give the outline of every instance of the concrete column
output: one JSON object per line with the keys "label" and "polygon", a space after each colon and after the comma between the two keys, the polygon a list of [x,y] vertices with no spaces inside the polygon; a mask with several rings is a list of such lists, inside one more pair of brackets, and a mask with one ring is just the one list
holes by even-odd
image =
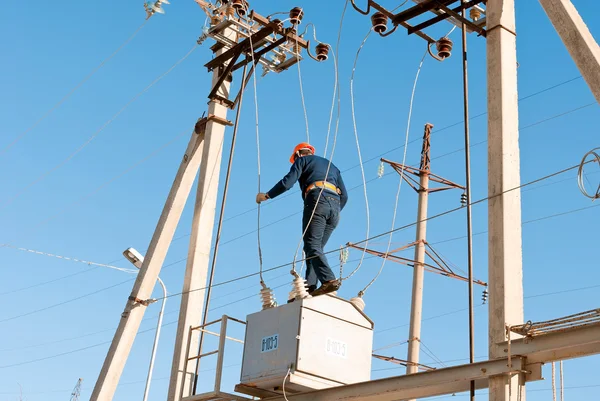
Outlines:
{"label": "concrete column", "polygon": [[[518,135],[517,69],[514,0],[488,0],[486,9],[487,23],[487,62],[488,98],[488,194],[491,198],[488,202],[488,258],[490,299],[489,306],[489,350],[491,359],[505,356],[496,344],[507,340],[505,326],[523,323],[523,314],[521,208],[520,189],[501,194],[520,185],[520,165]],[[489,383],[490,401],[525,401],[523,378],[516,375],[491,377]]]}
{"label": "concrete column", "polygon": [[423,292],[424,276],[425,249],[429,187],[430,157],[430,134],[432,125],[426,124],[424,133],[420,167],[420,182],[418,194],[418,208],[416,234],[415,256],[414,257],[415,262],[413,274],[413,280],[410,324],[409,331],[407,364],[407,374],[416,373],[419,371],[418,366],[419,360],[422,317]]}
{"label": "concrete column", "polygon": [[200,165],[203,147],[203,139],[200,135],[193,133],[169,194],[142,265],[138,274],[131,293],[126,305],[97,381],[89,401],[111,401],[113,397],[121,375],[146,309],[138,300],[146,300],[150,298],[186,202]]}
{"label": "concrete column", "polygon": [[[168,401],[178,401],[183,397],[191,395],[194,380],[196,361],[187,362],[188,357],[193,355],[198,351],[199,336],[197,331],[189,339],[189,327],[200,325],[205,295],[205,290],[189,292],[206,286],[208,273],[209,259],[213,233],[219,181],[220,170],[224,140],[225,126],[219,122],[209,121],[206,126],[205,141],[199,175],[192,225],[192,230],[189,247],[181,301],[168,396]],[[208,109],[208,113],[226,120],[228,108],[211,100]],[[229,96],[230,83],[226,78],[217,94],[225,98]],[[212,88],[220,75],[218,67],[213,74]],[[216,54],[218,55],[228,49],[224,48]],[[187,355],[188,343],[191,355]],[[232,36],[233,31],[229,30]],[[184,378],[184,368],[186,373]]]}
{"label": "concrete column", "polygon": [[579,70],[593,93],[598,103],[600,103],[600,48],[584,22],[574,6],[569,0],[539,0],[542,6],[576,64]]}

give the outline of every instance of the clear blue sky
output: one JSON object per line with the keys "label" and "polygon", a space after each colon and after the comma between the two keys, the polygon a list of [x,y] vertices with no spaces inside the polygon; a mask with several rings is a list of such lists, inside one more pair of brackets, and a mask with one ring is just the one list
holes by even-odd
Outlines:
{"label": "clear blue sky", "polygon": [[[205,111],[210,78],[203,66],[211,57],[209,41],[133,103],[76,156],[37,183],[29,185],[64,160],[142,90],[188,52],[200,34],[205,16],[192,0],[176,0],[165,7],[167,14],[154,16],[132,41],[57,109],[0,158],[0,243],[129,268],[120,255],[128,246],[145,251],[196,119]],[[67,399],[79,376],[84,379],[82,399],[88,399],[131,286],[131,276],[121,272],[0,247],[0,401],[16,400],[21,384],[25,400],[59,401]],[[2,106],[0,110],[0,149],[29,127],[134,32],[144,20],[143,3],[111,0],[100,2],[5,2],[0,17]],[[595,223],[599,209],[593,208],[523,225],[525,319],[542,320],[596,308],[597,288],[536,297],[531,296],[599,285]],[[362,52],[355,78],[356,114],[363,155],[367,179],[377,177],[377,156],[404,143],[410,93],[418,63],[425,49],[423,41],[400,30],[389,38],[371,37]],[[578,163],[585,152],[598,145],[597,124],[600,112],[597,104],[536,124],[595,101],[582,78],[574,80],[520,102],[522,179],[523,183]],[[451,35],[457,44],[454,56],[442,64],[426,58],[418,85],[414,108],[407,163],[418,163],[423,123],[433,122],[432,171],[454,181],[464,182],[463,131],[460,124],[436,134],[437,130],[462,121],[459,30]],[[256,216],[253,210],[257,175],[252,90],[245,97],[227,207],[222,246],[217,265],[216,283],[257,271]],[[279,75],[269,75],[258,82],[263,190],[267,190],[287,171],[290,149],[306,136],[296,68]],[[579,73],[536,0],[517,2],[519,94],[523,97],[578,77]],[[365,295],[368,315],[376,322],[374,348],[407,340],[412,272],[408,267],[388,263],[381,277]],[[349,80],[355,52],[370,24],[369,19],[349,9],[343,30],[340,57],[342,101],[340,128],[334,163],[344,171],[358,163],[350,113]],[[289,262],[300,236],[300,196],[295,194],[263,207],[263,225],[280,221],[261,230],[265,268]],[[523,222],[593,205],[577,189],[575,170],[523,190]],[[333,64],[304,61],[301,68],[312,140],[321,155],[324,146],[333,86]],[[423,322],[423,343],[447,364],[463,363],[468,356],[467,317],[465,310]],[[155,303],[149,309],[138,336],[114,400],[141,399],[158,307]],[[302,5],[306,20],[316,23],[319,40],[335,44],[343,1],[268,2],[255,0],[252,5],[264,15]],[[260,308],[258,279],[253,278],[215,288],[211,319],[225,313],[241,319]],[[466,284],[427,273],[425,285],[424,318],[464,309],[467,304]],[[372,235],[389,230],[399,176],[391,174],[368,184]],[[165,400],[179,298],[169,298],[150,401]],[[600,359],[595,357],[565,362],[566,398],[590,400],[600,384],[596,372]],[[469,36],[471,111],[474,116],[486,111],[485,41]],[[365,207],[361,189],[356,188],[328,249],[365,238]],[[433,243],[465,235],[465,215],[463,211],[430,221],[427,238]],[[472,147],[473,200],[487,196],[486,144]],[[339,295],[351,298],[374,276],[381,262],[373,257],[343,287]],[[417,195],[405,184],[401,193],[396,227],[415,221]],[[438,244],[436,249],[456,265],[466,270],[466,241],[461,239]],[[476,277],[487,280],[487,235],[473,237]],[[476,356],[487,356],[487,308],[476,308]],[[451,191],[430,196],[431,215],[459,206],[460,192]],[[575,0],[577,6],[596,38],[600,38],[600,17],[593,1]],[[180,292],[185,264],[179,261],[160,273],[171,293]],[[279,300],[285,302],[290,280],[285,267],[266,275]],[[239,356],[233,351],[226,362],[226,385],[233,385],[239,379]],[[550,400],[548,380],[528,385],[528,400]],[[487,208],[484,203],[473,207],[474,233],[487,230]],[[186,257],[187,236],[172,243],[165,265]],[[472,144],[486,140],[486,118],[472,119]],[[373,361],[373,378],[403,373],[391,364]],[[175,237],[190,233],[191,205],[189,201]],[[348,187],[361,186],[360,169],[354,168],[343,173]],[[414,239],[414,228],[397,232],[392,241],[399,246]],[[403,359],[406,345],[382,351]],[[451,27],[443,24],[429,32],[440,38]],[[402,148],[385,156],[401,162]],[[36,313],[30,312],[80,297],[71,302]],[[424,353],[421,362],[440,366]],[[252,298],[217,309],[218,307],[255,294]],[[384,250],[384,237],[372,246]],[[54,282],[27,289],[23,288],[61,278]],[[393,8],[398,2],[389,0],[382,3]],[[599,175],[590,174],[590,181],[597,184]],[[359,251],[351,251],[350,260],[359,257]],[[231,135],[227,132],[225,161]]]}

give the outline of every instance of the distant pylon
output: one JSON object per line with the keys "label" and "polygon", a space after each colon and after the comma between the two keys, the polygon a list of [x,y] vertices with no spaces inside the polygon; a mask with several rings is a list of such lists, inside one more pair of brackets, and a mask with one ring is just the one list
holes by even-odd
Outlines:
{"label": "distant pylon", "polygon": [[81,392],[81,386],[83,379],[81,378],[79,378],[76,385],[72,391],[70,401],[79,401]]}

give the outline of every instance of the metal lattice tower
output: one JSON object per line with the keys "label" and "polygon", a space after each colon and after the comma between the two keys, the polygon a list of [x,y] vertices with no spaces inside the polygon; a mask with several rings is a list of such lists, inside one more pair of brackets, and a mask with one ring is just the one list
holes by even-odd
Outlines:
{"label": "metal lattice tower", "polygon": [[71,394],[71,396],[70,401],[79,401],[81,393],[81,386],[83,379],[81,378],[79,378]]}

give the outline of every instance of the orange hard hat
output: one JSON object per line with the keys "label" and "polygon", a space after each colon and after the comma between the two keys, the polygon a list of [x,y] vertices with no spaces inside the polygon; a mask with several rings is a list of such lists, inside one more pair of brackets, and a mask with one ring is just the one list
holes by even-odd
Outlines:
{"label": "orange hard hat", "polygon": [[310,150],[314,155],[315,151],[315,148],[311,145],[309,143],[303,142],[304,143],[299,143],[294,149],[293,153],[290,158],[290,163],[294,163],[299,151],[304,150]]}

